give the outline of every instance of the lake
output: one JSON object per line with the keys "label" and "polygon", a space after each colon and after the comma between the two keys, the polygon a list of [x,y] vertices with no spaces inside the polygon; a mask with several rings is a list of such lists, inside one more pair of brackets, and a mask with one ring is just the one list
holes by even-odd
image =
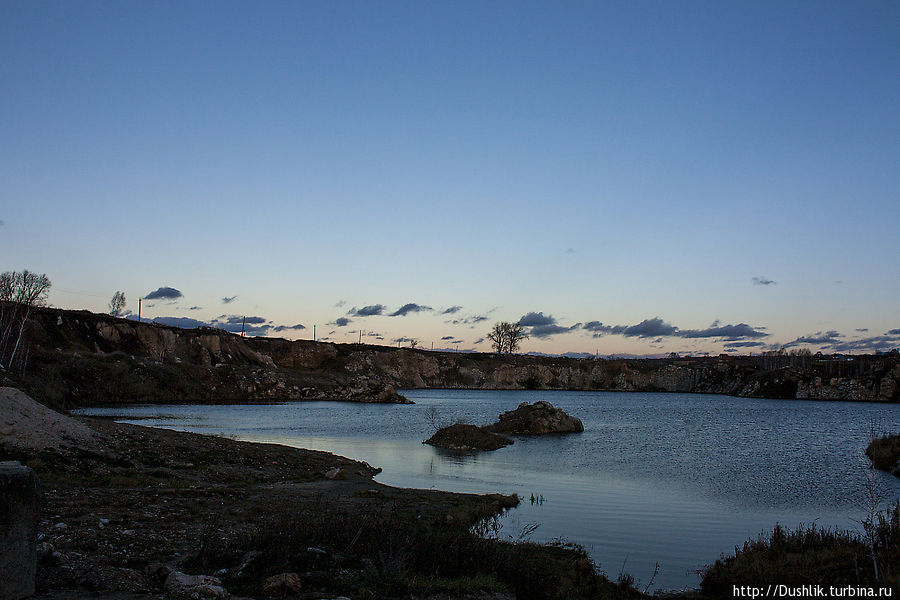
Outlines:
{"label": "lake", "polygon": [[[517,493],[524,501],[500,520],[497,537],[547,542],[559,538],[585,545],[602,571],[614,579],[622,570],[634,576],[640,589],[649,583],[658,562],[659,570],[650,589],[678,590],[699,585],[699,569],[778,523],[792,527],[802,523],[855,529],[874,503],[883,506],[900,497],[900,479],[870,470],[864,452],[872,433],[898,430],[899,405],[734,398],[720,395],[598,392],[454,390],[403,390],[415,405],[382,405],[327,402],[307,402],[266,405],[139,405],[81,410],[82,414],[113,416],[124,422],[323,450],[364,461],[383,469],[376,479],[388,485],[481,493]],[[559,436],[517,437],[514,445],[492,452],[454,454],[421,444],[438,426],[460,421],[488,425],[503,411],[543,399],[583,420],[585,432]]]}

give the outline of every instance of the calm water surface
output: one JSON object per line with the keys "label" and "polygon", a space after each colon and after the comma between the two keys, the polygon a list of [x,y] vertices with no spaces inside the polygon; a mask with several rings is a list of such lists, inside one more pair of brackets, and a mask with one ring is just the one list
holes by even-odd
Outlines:
{"label": "calm water surface", "polygon": [[[389,485],[458,491],[517,493],[526,500],[502,519],[499,537],[517,539],[525,529],[538,525],[528,539],[541,542],[561,538],[585,545],[603,571],[614,578],[623,568],[645,586],[660,563],[653,589],[679,589],[698,586],[698,570],[776,523],[793,526],[801,523],[856,528],[876,495],[882,505],[900,497],[900,479],[868,469],[864,451],[872,430],[897,430],[900,406],[856,403],[742,399],[715,395],[592,392],[405,390],[414,405],[373,405],[326,402],[311,402],[270,405],[142,405],[82,411],[87,414],[115,415],[125,422],[331,451],[384,469],[376,479]],[[514,445],[492,452],[461,454],[437,450],[420,442],[432,434],[433,415],[440,426],[460,420],[477,424],[493,423],[499,413],[536,400],[546,400],[584,421],[585,433],[531,438],[518,436]]]}

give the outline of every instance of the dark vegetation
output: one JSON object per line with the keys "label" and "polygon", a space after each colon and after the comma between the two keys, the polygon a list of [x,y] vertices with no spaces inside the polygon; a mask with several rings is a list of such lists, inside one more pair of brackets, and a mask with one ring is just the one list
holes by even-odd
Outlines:
{"label": "dark vegetation", "polygon": [[447,520],[437,521],[422,519],[415,510],[382,505],[367,512],[309,504],[299,513],[286,516],[247,536],[223,546],[215,534],[208,537],[190,565],[197,570],[208,572],[241,564],[249,553],[258,553],[248,566],[225,577],[224,583],[237,593],[252,594],[262,579],[281,572],[304,573],[304,588],[339,593],[357,598],[398,598],[444,593],[453,596],[486,592],[513,593],[519,600],[542,599],[635,598],[642,596],[630,586],[613,584],[597,573],[594,565],[583,548],[566,544],[545,546],[529,543],[514,543],[482,538],[472,533],[465,521]]}
{"label": "dark vegetation", "polygon": [[701,591],[705,596],[717,598],[732,598],[734,586],[764,586],[769,584],[795,586],[815,584],[841,586],[900,587],[900,501],[886,511],[877,514],[863,522],[863,532],[822,529],[814,525],[790,530],[777,525],[771,534],[747,542],[730,557],[720,559],[705,570],[701,584]]}
{"label": "dark vegetation", "polygon": [[866,450],[866,454],[872,462],[874,468],[888,472],[900,477],[900,435],[889,435],[872,440]]}

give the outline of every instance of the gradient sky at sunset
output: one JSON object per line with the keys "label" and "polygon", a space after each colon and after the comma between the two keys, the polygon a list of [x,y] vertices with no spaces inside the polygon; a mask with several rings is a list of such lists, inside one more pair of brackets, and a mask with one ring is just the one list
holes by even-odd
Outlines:
{"label": "gradient sky at sunset", "polygon": [[234,330],[236,317],[251,317],[252,332],[295,337],[355,341],[363,330],[369,342],[391,344],[411,336],[427,347],[489,349],[483,338],[495,320],[521,321],[532,334],[522,350],[553,353],[756,352],[785,345],[854,352],[900,347],[900,4],[893,2],[195,2],[59,2],[6,0],[0,11],[0,270],[34,269],[51,277],[53,306],[104,311],[115,290],[125,291],[131,311],[144,296],[143,315],[185,325],[212,323]]}

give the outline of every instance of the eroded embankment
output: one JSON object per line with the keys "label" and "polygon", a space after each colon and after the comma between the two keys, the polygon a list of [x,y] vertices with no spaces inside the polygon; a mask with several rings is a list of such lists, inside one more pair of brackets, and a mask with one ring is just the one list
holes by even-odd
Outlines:
{"label": "eroded embankment", "polygon": [[245,338],[216,329],[205,328],[188,330],[137,322],[81,311],[42,309],[35,312],[27,329],[29,360],[25,374],[14,381],[50,405],[60,408],[126,402],[257,402],[314,399],[378,402],[403,401],[393,390],[403,388],[538,389],[646,391],[713,393],[750,397],[900,402],[900,356],[822,357],[818,356],[712,357],[629,360],[611,360],[495,354],[431,352],[427,350],[266,338]]}

